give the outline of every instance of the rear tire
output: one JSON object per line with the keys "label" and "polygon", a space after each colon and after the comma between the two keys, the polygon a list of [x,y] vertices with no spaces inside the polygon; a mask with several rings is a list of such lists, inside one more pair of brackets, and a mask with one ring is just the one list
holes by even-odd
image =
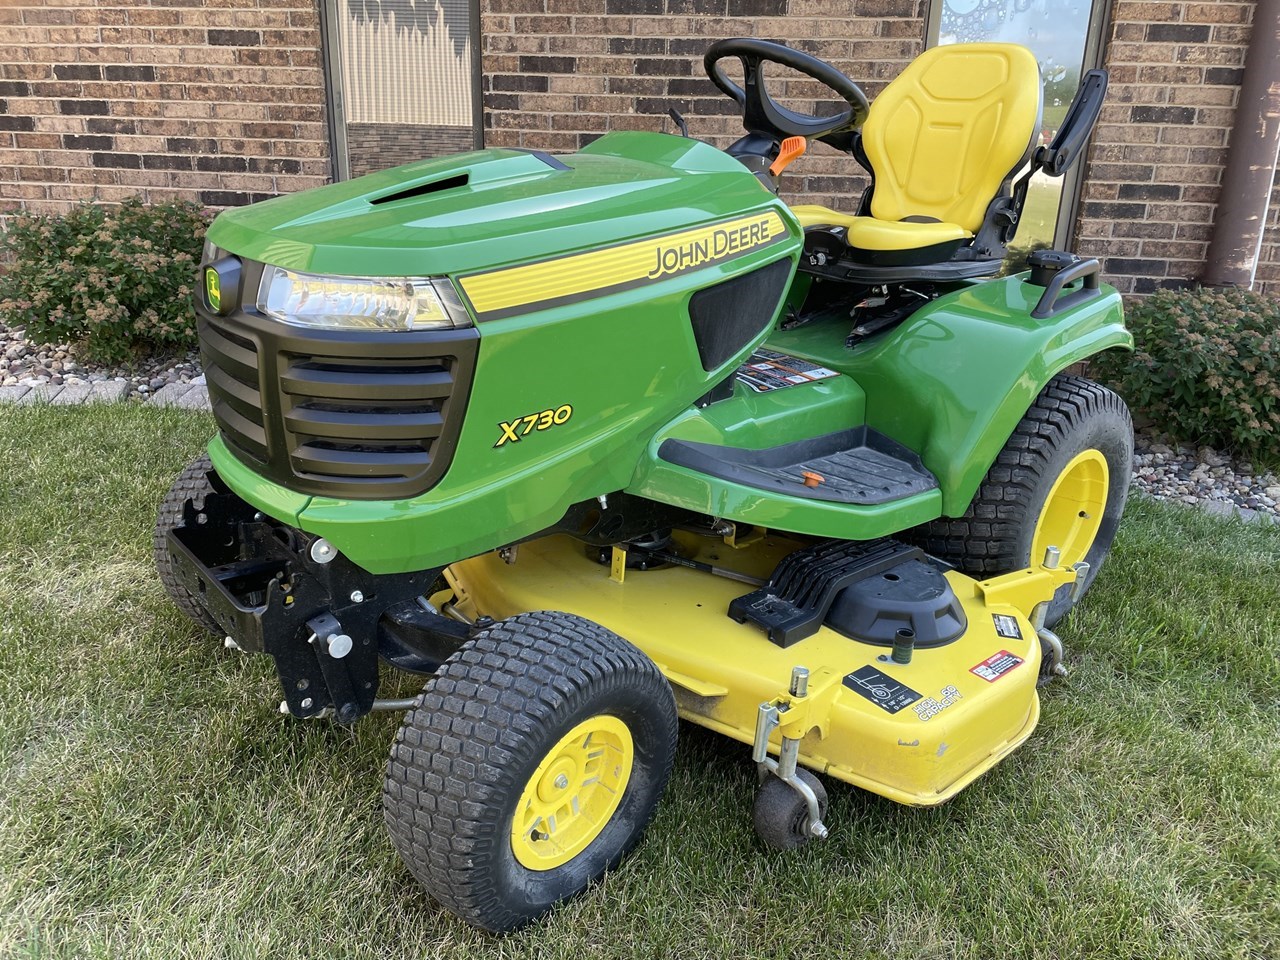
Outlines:
{"label": "rear tire", "polygon": [[[1083,559],[1091,565],[1084,589],[1089,589],[1108,555],[1126,503],[1132,467],[1133,435],[1130,413],[1119,395],[1083,377],[1061,374],[1052,378],[1021,420],[989,470],[972,502],[961,517],[938,519],[918,529],[914,539],[930,553],[949,562],[965,573],[987,578],[1040,563],[1043,557],[1032,555],[1039,523],[1050,514],[1045,504],[1075,476],[1104,460],[1106,468],[1105,506],[1095,532],[1087,530],[1074,549],[1064,541],[1062,562],[1066,566]],[[1071,611],[1070,587],[1061,587],[1050,606],[1045,623],[1051,627]],[[1042,531],[1040,541],[1053,541]],[[1059,512],[1065,503],[1058,499]]]}
{"label": "rear tire", "polygon": [[190,501],[198,511],[203,507],[205,497],[214,490],[207,477],[214,470],[209,456],[201,456],[189,464],[179,475],[161,503],[153,535],[153,554],[159,578],[169,596],[184,614],[199,626],[214,634],[219,632],[218,625],[200,601],[186,589],[174,572],[168,552],[167,533],[184,522],[185,504]]}
{"label": "rear tire", "polygon": [[509,931],[533,919],[617,865],[641,837],[664,790],[675,751],[677,719],[673,692],[654,663],[634,646],[597,624],[563,612],[521,613],[484,630],[448,659],[407,714],[392,747],[384,785],[384,814],[392,842],[412,873],[441,905],[470,922],[493,932]]}

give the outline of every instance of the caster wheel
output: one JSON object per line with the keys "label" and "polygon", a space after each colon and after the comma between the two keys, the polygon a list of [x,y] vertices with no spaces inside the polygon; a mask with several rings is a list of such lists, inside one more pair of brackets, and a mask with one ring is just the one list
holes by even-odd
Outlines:
{"label": "caster wheel", "polygon": [[[776,776],[770,775],[763,783],[757,795],[753,811],[754,828],[761,840],[768,848],[776,850],[792,850],[808,844],[815,837],[809,832],[810,820],[808,806],[799,792]],[[820,817],[825,818],[828,805],[827,792],[819,779],[807,770],[799,769],[796,775],[813,790],[818,802]]]}

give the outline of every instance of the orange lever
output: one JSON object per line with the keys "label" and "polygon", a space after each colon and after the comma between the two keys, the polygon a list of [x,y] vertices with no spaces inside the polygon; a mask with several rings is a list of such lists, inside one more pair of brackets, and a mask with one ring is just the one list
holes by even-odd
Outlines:
{"label": "orange lever", "polygon": [[806,138],[799,136],[793,136],[783,140],[780,147],[779,155],[769,167],[770,173],[775,176],[781,173],[790,163],[804,154],[807,146]]}

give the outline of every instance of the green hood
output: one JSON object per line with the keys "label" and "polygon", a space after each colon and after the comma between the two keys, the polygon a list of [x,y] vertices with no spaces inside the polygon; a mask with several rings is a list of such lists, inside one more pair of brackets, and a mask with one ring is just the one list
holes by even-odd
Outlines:
{"label": "green hood", "polygon": [[355,276],[430,276],[451,275],[604,246],[781,204],[739,161],[700,141],[654,133],[621,132],[606,135],[578,153],[557,157],[514,149],[489,149],[425,161],[224,212],[215,220],[208,237],[218,246],[242,257],[299,270]]}

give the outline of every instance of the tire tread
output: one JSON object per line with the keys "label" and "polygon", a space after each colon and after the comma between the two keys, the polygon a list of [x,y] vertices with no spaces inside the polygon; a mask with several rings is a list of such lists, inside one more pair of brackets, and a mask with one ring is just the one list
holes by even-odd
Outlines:
{"label": "tire tread", "polygon": [[218,625],[197,598],[187,590],[177,577],[169,558],[166,536],[168,531],[181,524],[184,518],[185,505],[190,500],[198,509],[202,507],[206,496],[214,490],[207,477],[213,468],[210,458],[205,455],[194,460],[179,474],[160,505],[153,535],[153,556],[160,581],[175,605],[194,622],[211,633],[219,633]]}
{"label": "tire tread", "polygon": [[993,575],[1017,569],[1023,563],[1016,553],[1016,544],[1022,521],[1029,509],[1037,486],[1048,471],[1052,453],[1072,431],[1090,417],[1110,412],[1129,420],[1128,408],[1117,394],[1095,382],[1076,375],[1058,374],[1048,382],[1016,427],[982,481],[975,496],[961,517],[937,519],[918,529],[915,539],[926,551],[952,564],[964,573]]}
{"label": "tire tread", "polygon": [[[508,930],[530,918],[514,911],[504,902],[491,872],[472,868],[506,839],[488,814],[511,786],[509,772],[532,760],[537,737],[590,689],[596,692],[643,684],[649,695],[670,700],[669,740],[657,753],[666,760],[658,773],[660,788],[668,776],[676,741],[675,702],[665,679],[647,655],[605,628],[577,616],[554,612],[532,612],[500,621],[475,637],[444,664],[407,715],[393,743],[384,785],[384,815],[394,843],[414,876],[450,911],[489,930]],[[629,845],[610,860],[613,866],[639,838],[639,830]]]}

